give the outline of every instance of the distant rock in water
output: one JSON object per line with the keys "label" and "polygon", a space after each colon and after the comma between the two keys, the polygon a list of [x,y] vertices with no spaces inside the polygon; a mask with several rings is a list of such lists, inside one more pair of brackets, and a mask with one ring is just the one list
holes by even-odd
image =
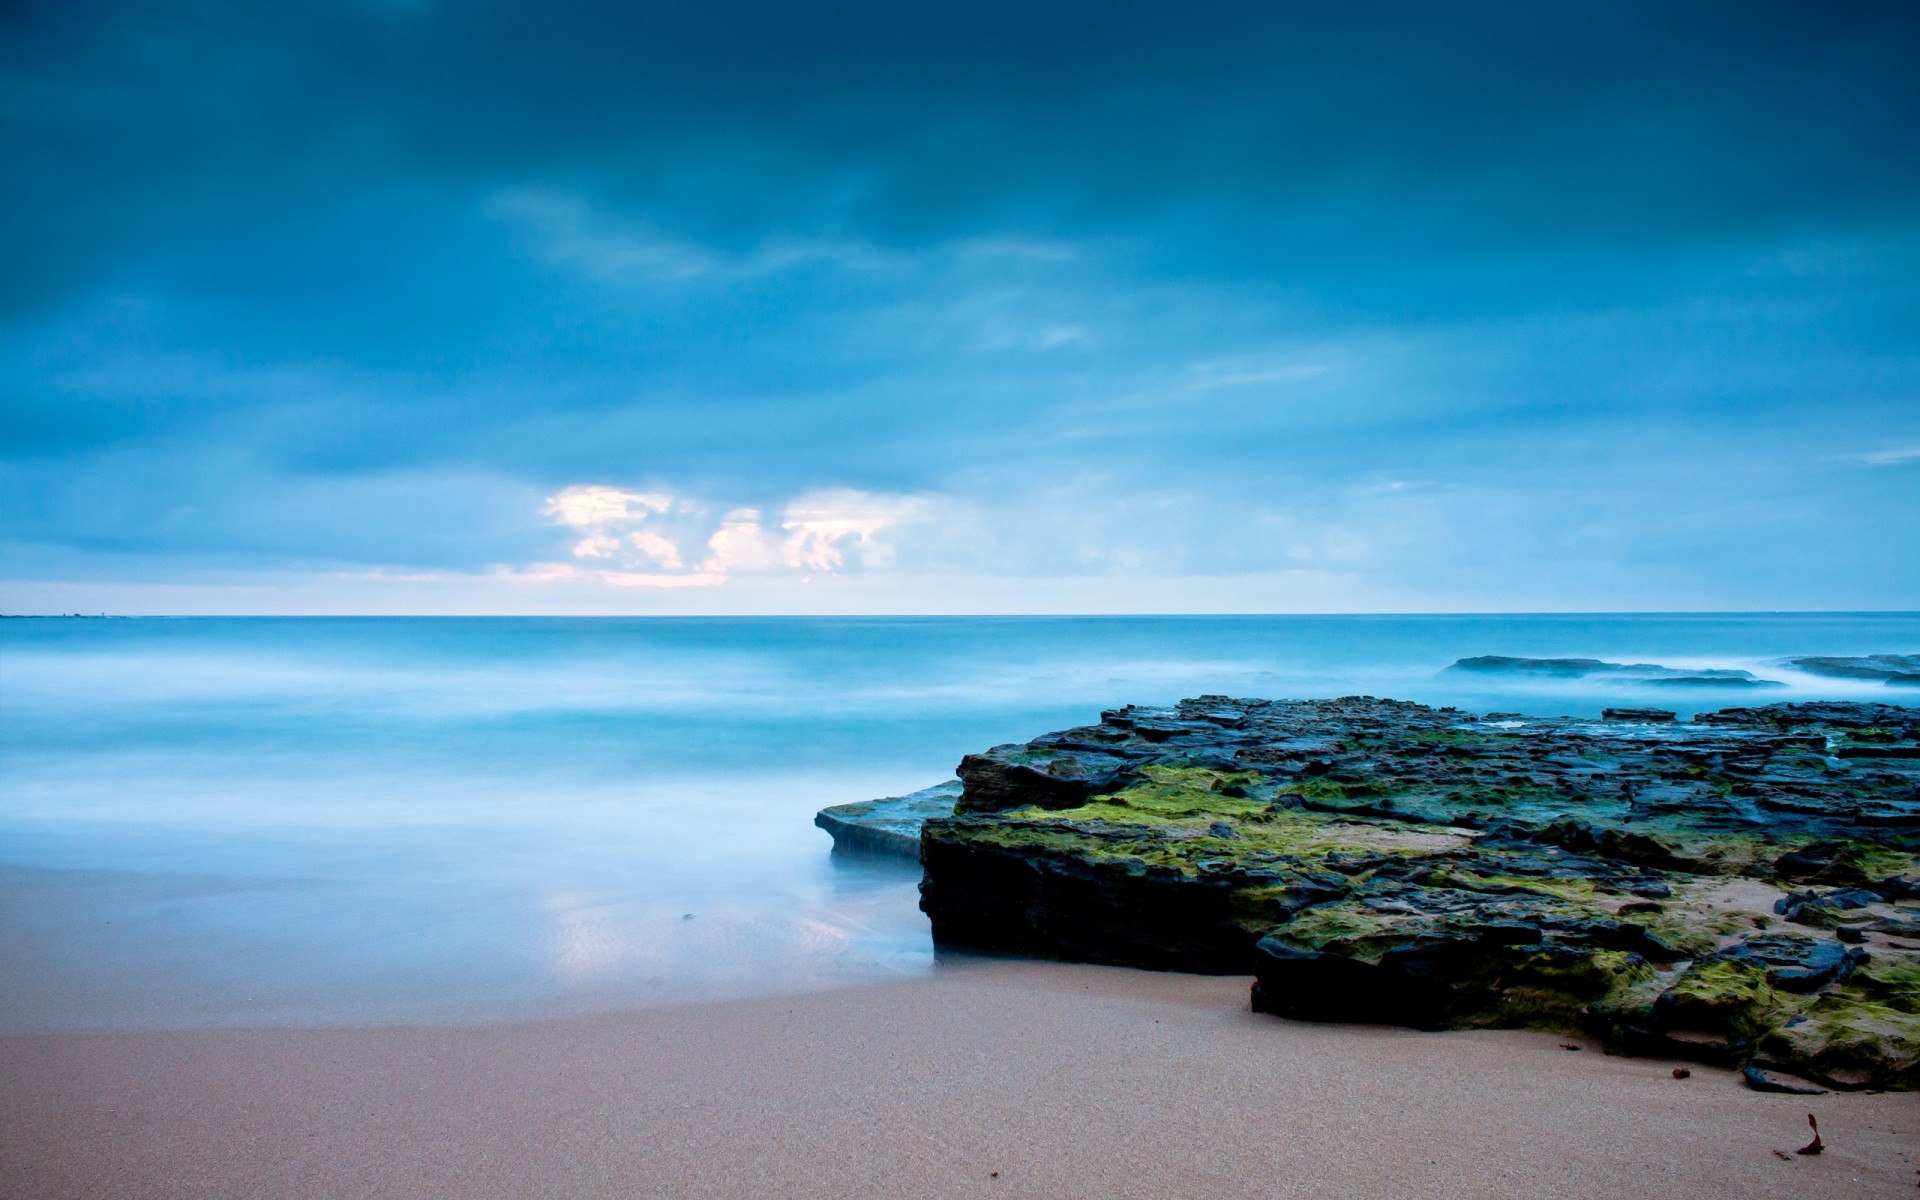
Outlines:
{"label": "distant rock in water", "polygon": [[833,836],[835,851],[919,860],[922,825],[928,818],[952,816],[963,786],[957,778],[901,797],[893,797],[826,807],[816,815],[815,824]]}
{"label": "distant rock in water", "polygon": [[1735,688],[1768,688],[1785,686],[1782,682],[1758,678],[1748,671],[1736,669],[1673,668],[1655,664],[1624,664],[1584,658],[1530,658],[1489,655],[1458,659],[1447,671],[1529,678],[1566,679],[1604,678],[1627,680],[1654,685]]}
{"label": "distant rock in water", "polygon": [[924,822],[922,900],[936,944],[1150,968],[1254,975],[1253,1008],[1295,1018],[1389,1022],[1425,1028],[1522,1027],[1588,1031],[1619,1049],[1788,1071],[1834,1087],[1920,1088],[1920,707],[1819,702],[1727,709],[1677,723],[1666,710],[1615,710],[1607,720],[1476,715],[1392,700],[1269,701],[1203,696],[1171,706],[1107,711],[1098,723],[967,756],[954,813]]}
{"label": "distant rock in water", "polygon": [[1920,654],[1875,654],[1855,657],[1811,656],[1778,660],[1778,664],[1810,674],[1831,678],[1883,681],[1889,687],[1920,687]]}
{"label": "distant rock in water", "polygon": [[1677,714],[1669,710],[1646,708],[1617,708],[1609,707],[1602,710],[1602,719],[1646,723],[1671,723],[1677,720]]}

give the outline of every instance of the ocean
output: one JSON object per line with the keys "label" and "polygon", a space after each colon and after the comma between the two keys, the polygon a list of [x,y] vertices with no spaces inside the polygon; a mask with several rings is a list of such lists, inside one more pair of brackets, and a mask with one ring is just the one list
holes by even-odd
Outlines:
{"label": "ocean", "polygon": [[[811,818],[821,806],[914,790],[949,777],[962,753],[1096,719],[1103,708],[1209,693],[1280,698],[1373,694],[1486,711],[1595,715],[1608,704],[1695,710],[1814,697],[1920,703],[1917,693],[1781,669],[1777,658],[1920,650],[1920,613],[1734,615],[716,619],[8,619],[0,630],[0,1031],[504,1020],[832,987],[938,970],[909,864],[836,860]],[[1493,654],[1745,669],[1787,685],[1764,690],[1662,686],[1641,680],[1525,680],[1445,671],[1456,658]]]}

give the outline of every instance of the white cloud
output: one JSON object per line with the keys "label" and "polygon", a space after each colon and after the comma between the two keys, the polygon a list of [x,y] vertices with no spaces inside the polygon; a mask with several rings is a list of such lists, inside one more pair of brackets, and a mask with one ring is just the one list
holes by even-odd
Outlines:
{"label": "white cloud", "polygon": [[886,536],[889,530],[928,520],[934,504],[925,497],[875,493],[850,488],[820,489],[797,496],[781,509],[777,522],[769,522],[760,508],[731,508],[704,541],[705,557],[689,566],[682,547],[697,540],[700,514],[709,511],[707,505],[665,492],[634,492],[603,485],[575,485],[548,498],[541,511],[558,524],[586,533],[571,546],[574,558],[599,560],[591,567],[547,563],[530,566],[521,573],[548,579],[596,578],[617,586],[680,587],[717,585],[739,575],[817,574],[883,570],[895,564],[898,548]]}
{"label": "white cloud", "polygon": [[576,557],[595,557],[604,558],[613,556],[620,548],[621,544],[620,540],[609,536],[597,534],[581,540],[574,545],[572,552]]}
{"label": "white cloud", "polygon": [[684,565],[677,546],[665,536],[649,530],[641,530],[628,535],[628,542],[661,567],[670,570],[678,570]]}
{"label": "white cloud", "polygon": [[672,505],[673,497],[663,493],[636,493],[603,486],[573,486],[548,498],[542,511],[562,524],[577,527],[597,526],[620,521],[642,520],[649,514],[666,512]]}
{"label": "white cloud", "polygon": [[895,548],[877,537],[884,529],[925,520],[930,506],[925,498],[867,493],[850,488],[811,492],[795,499],[785,510],[780,527],[787,532],[784,547],[787,564],[791,567],[829,572],[841,569],[848,553],[856,555],[865,569],[880,569],[893,565]]}
{"label": "white cloud", "polygon": [[723,519],[721,526],[708,540],[709,562],[719,571],[767,572],[784,564],[779,538],[762,526],[760,509],[744,508],[731,511]]}

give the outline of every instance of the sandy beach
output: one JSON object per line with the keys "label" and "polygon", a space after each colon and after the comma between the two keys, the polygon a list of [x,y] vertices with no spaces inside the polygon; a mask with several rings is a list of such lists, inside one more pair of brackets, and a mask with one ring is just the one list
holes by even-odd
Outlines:
{"label": "sandy beach", "polygon": [[[1773,1197],[1913,1195],[1920,1173],[1920,1101],[1910,1095],[1783,1096],[1754,1094],[1726,1072],[1699,1068],[1677,1081],[1668,1063],[1564,1050],[1562,1037],[1524,1033],[1444,1033],[1290,1023],[1246,1012],[1246,981],[1055,964],[983,962],[944,970],[931,978],[811,994],[519,1024],[352,1029],[233,1029],[0,1038],[0,1193],[10,1198],[906,1196],[1107,1197]],[[1828,1153],[1798,1158],[1809,1111],[1819,1114]]]}

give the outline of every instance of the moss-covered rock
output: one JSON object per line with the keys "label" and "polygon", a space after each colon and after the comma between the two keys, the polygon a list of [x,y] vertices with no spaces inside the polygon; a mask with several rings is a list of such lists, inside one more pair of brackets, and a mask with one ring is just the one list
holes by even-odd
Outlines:
{"label": "moss-covered rock", "polygon": [[1116,710],[1092,725],[967,757],[956,811],[924,822],[922,902],[940,944],[1137,966],[1256,975],[1255,1007],[1295,1017],[1392,1022],[1422,1027],[1515,1026],[1592,1029],[1623,1046],[1771,1064],[1832,1081],[1915,1087],[1915,1000],[1920,984],[1920,762],[1912,758],[1920,711],[1884,705],[1779,705],[1706,714],[1692,722],[1497,718],[1368,697],[1286,703],[1203,697],[1168,708]]}

